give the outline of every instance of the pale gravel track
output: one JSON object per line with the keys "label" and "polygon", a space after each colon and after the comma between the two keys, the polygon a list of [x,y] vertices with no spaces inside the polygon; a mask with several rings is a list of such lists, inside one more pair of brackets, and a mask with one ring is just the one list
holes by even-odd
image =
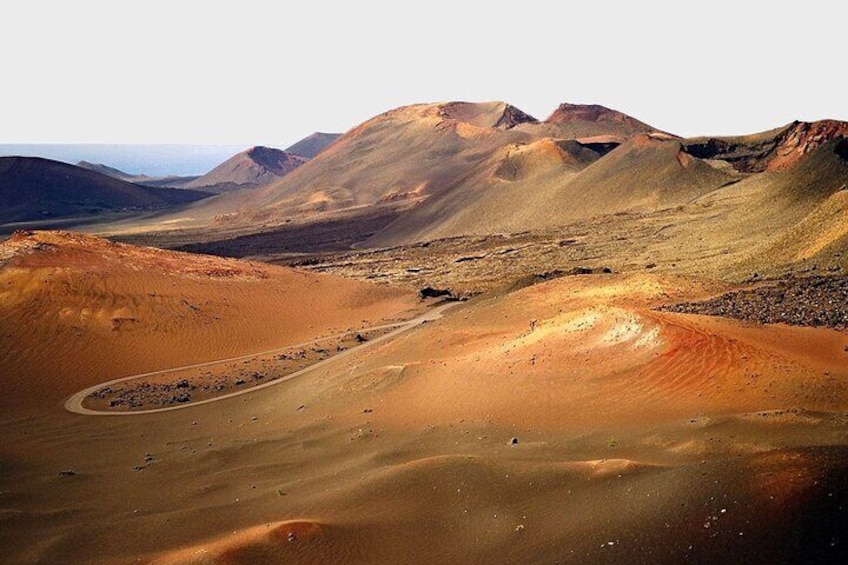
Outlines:
{"label": "pale gravel track", "polygon": [[[64,402],[64,408],[71,413],[94,416],[136,416],[190,408],[253,392],[291,380],[339,359],[393,338],[423,324],[440,319],[444,311],[458,304],[456,301],[439,306],[409,321],[353,330],[275,349],[233,357],[127,376],[94,385],[72,395]],[[107,386],[142,378],[172,372],[249,359],[288,350],[292,348],[306,346],[336,338],[340,338],[354,332],[363,332],[376,331],[397,328],[388,333],[280,378],[246,389],[204,400],[160,408],[135,411],[107,411],[93,410],[83,407],[83,402],[90,394]]]}

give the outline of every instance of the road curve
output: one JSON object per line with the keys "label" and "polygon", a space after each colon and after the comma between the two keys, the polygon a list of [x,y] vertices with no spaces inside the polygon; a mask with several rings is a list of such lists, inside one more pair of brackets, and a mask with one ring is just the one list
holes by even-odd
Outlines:
{"label": "road curve", "polygon": [[233,357],[127,376],[94,385],[72,395],[64,402],[64,408],[72,413],[95,416],[135,416],[189,408],[253,392],[288,381],[351,354],[360,352],[364,349],[395,337],[425,323],[434,321],[442,317],[444,311],[458,304],[457,302],[451,302],[436,307],[420,316],[408,321],[394,324],[388,324],[355,330],[361,332],[397,328],[392,331],[353,348],[344,351],[283,377],[250,388],[195,402],[147,410],[114,412],[94,410],[83,407],[83,402],[88,395],[104,387],[141,378],[182,370],[241,360],[313,344],[331,339],[342,337],[351,333],[350,331],[319,338],[306,342],[254,353]]}

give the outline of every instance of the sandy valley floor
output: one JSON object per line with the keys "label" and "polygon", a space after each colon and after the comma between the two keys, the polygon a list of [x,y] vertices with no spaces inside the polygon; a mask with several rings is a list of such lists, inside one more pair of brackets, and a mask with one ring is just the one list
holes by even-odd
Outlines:
{"label": "sandy valley floor", "polygon": [[[28,383],[25,372],[6,373],[2,387],[4,440],[0,449],[0,544],[9,563],[257,563],[402,562],[625,563],[842,561],[846,556],[845,511],[848,500],[848,335],[837,330],[771,325],[655,310],[662,305],[724,293],[727,285],[663,274],[565,276],[512,292],[484,295],[450,309],[445,316],[280,384],[219,401],[168,412],[127,416],[86,416],[65,412],[61,401],[77,390],[121,375],[65,372],[46,357]],[[380,286],[381,300],[355,302],[350,315],[309,329],[318,334],[359,321],[400,318],[418,307],[415,298]],[[61,360],[84,350],[67,331],[39,342]],[[208,306],[221,316],[217,350],[245,348],[225,342],[237,315]],[[107,331],[109,336],[144,332],[144,315],[126,315],[143,321]],[[157,365],[127,355],[126,369]],[[185,357],[203,358],[212,352],[194,344]],[[18,268],[34,269],[40,253],[34,252]],[[5,341],[21,329],[4,325]],[[275,268],[259,267],[273,280]],[[220,297],[237,300],[235,290]]]}

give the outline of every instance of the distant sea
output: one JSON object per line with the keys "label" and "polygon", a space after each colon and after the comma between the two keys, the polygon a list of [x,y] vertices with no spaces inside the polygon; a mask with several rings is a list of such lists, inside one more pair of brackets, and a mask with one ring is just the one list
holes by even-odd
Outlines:
{"label": "distant sea", "polygon": [[130,174],[145,174],[151,176],[165,176],[174,175],[185,176],[202,175],[239,152],[244,151],[248,147],[232,145],[190,145],[72,144],[0,144],[0,156],[24,156],[41,157],[73,164],[83,161],[106,165]]}

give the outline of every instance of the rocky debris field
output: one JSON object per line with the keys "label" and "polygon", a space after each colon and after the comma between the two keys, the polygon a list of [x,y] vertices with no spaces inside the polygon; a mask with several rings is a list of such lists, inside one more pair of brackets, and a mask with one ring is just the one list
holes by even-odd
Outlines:
{"label": "rocky debris field", "polygon": [[848,329],[848,276],[817,276],[805,278],[794,278],[780,281],[775,284],[765,284],[756,288],[734,291],[706,301],[681,303],[659,308],[664,311],[719,316],[765,324],[782,323],[801,326],[824,326],[844,330]]}
{"label": "rocky debris field", "polygon": [[258,386],[264,383],[277,380],[387,333],[390,329],[352,331],[340,338],[333,338],[303,347],[293,347],[284,351],[260,355],[235,362],[229,361],[197,368],[179,369],[164,372],[158,375],[105,386],[88,395],[84,403],[87,408],[108,411],[126,411],[155,409],[205,400]]}
{"label": "rocky debris field", "polygon": [[[590,229],[582,225],[580,229],[446,238],[422,243],[385,249],[354,251],[332,255],[313,256],[306,259],[278,261],[282,264],[321,273],[329,273],[348,278],[386,283],[421,291],[425,289],[449,289],[454,299],[467,298],[481,293],[527,283],[531,278],[536,282],[559,276],[589,274],[605,274],[624,271],[643,271],[654,267],[649,258],[642,260],[636,252],[630,254],[626,266],[620,261],[610,261],[610,255],[602,247],[613,241],[623,246],[624,235],[599,243]],[[645,229],[637,232],[639,237],[648,237]]]}

